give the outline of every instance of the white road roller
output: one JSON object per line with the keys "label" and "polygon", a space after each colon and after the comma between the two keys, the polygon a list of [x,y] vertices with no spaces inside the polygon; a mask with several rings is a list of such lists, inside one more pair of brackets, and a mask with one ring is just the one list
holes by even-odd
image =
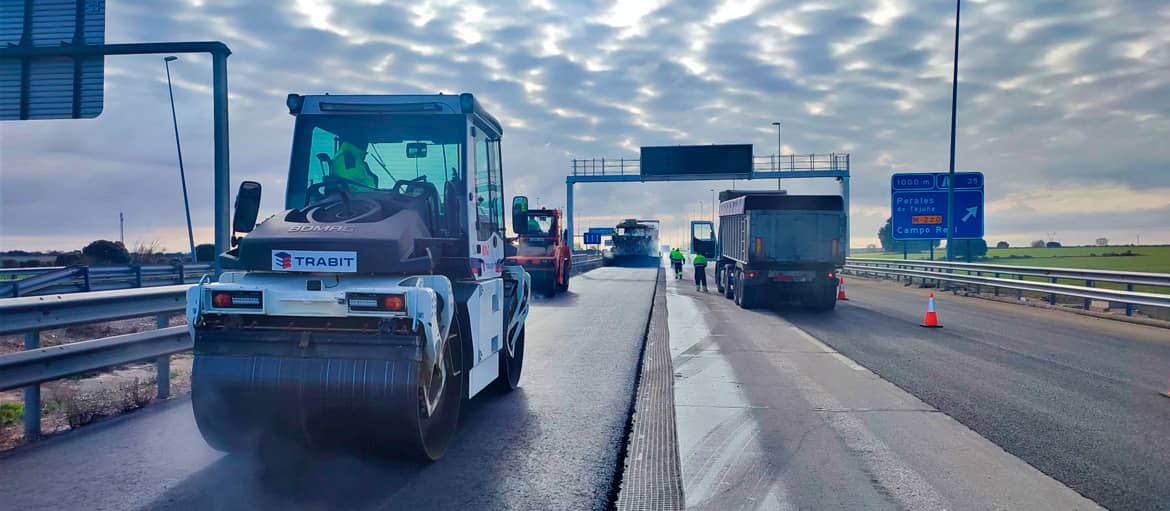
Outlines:
{"label": "white road roller", "polygon": [[342,446],[432,460],[442,457],[456,431],[462,402],[493,386],[510,391],[518,386],[523,360],[531,279],[521,267],[506,263],[500,123],[471,95],[288,95],[287,106],[296,119],[283,211],[256,225],[260,194],[258,182],[242,183],[233,218],[233,249],[219,256],[225,271],[213,282],[204,282],[188,291],[188,320],[194,337],[193,408],[198,427],[209,445],[228,452],[252,450],[269,438],[292,440],[312,447]]}

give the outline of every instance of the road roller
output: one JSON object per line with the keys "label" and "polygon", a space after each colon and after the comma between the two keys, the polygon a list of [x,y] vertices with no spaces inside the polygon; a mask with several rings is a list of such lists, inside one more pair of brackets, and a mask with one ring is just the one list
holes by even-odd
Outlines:
{"label": "road roller", "polygon": [[314,449],[335,448],[425,460],[441,459],[455,436],[463,403],[493,388],[505,393],[519,386],[532,280],[522,267],[507,262],[501,150],[502,126],[471,93],[452,95],[288,95],[287,108],[295,120],[283,209],[258,223],[262,184],[245,180],[236,194],[230,250],[218,255],[219,275],[189,289],[186,318],[194,340],[192,399],[195,420],[204,440],[225,452],[253,452],[275,439]]}

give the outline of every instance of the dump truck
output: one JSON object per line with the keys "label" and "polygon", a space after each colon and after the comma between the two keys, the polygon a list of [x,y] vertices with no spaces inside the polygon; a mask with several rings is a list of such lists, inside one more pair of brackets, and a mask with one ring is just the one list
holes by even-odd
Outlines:
{"label": "dump truck", "polygon": [[548,208],[528,209],[528,198],[523,196],[518,196],[513,199],[512,213],[513,227],[517,235],[512,241],[515,253],[508,256],[508,260],[523,267],[531,277],[533,290],[549,297],[555,296],[559,292],[568,291],[571,274],[571,252],[567,239],[567,232],[562,226],[562,210]]}
{"label": "dump truck", "polygon": [[531,279],[521,266],[506,262],[501,154],[502,127],[472,95],[288,95],[287,106],[295,122],[283,210],[256,225],[261,184],[244,181],[237,195],[231,249],[217,258],[224,270],[214,282],[204,281],[187,292],[187,314],[194,341],[192,400],[195,421],[205,441],[226,452],[249,452],[276,438],[313,448],[350,448],[427,460],[440,459],[456,431],[463,402],[493,386],[506,391],[517,388],[522,370]]}
{"label": "dump truck", "polygon": [[730,191],[720,193],[720,214],[719,243],[721,251],[716,266],[716,288],[744,309],[784,301],[796,301],[817,310],[830,310],[835,307],[838,271],[845,264],[846,214],[841,196],[793,196],[781,191]]}
{"label": "dump truck", "polygon": [[626,219],[615,226],[614,233],[610,236],[614,244],[607,257],[603,257],[603,265],[610,266],[657,266],[661,264],[658,248],[658,243],[660,228],[660,221],[652,219]]}

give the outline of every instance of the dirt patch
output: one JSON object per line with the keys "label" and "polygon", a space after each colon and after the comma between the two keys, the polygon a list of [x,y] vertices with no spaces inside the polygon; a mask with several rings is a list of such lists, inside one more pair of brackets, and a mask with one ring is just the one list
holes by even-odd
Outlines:
{"label": "dirt patch", "polygon": [[[41,429],[44,435],[50,435],[81,427],[100,420],[144,407],[157,400],[157,372],[153,363],[139,363],[124,366],[97,374],[83,375],[47,383],[41,385],[42,403]],[[22,390],[0,392],[0,405],[8,411],[0,422],[0,450],[6,450],[24,443],[23,428]],[[189,352],[172,356],[170,365],[171,399],[189,393],[192,356]]]}

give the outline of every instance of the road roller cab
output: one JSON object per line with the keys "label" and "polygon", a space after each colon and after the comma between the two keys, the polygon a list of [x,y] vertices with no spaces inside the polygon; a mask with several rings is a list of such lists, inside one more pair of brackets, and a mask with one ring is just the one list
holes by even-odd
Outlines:
{"label": "road roller cab", "polygon": [[571,263],[572,253],[567,238],[567,232],[562,226],[562,210],[544,207],[533,209],[527,209],[527,198],[521,196],[514,198],[512,209],[512,223],[517,236],[511,240],[515,253],[508,256],[508,260],[524,267],[531,277],[535,291],[550,297],[560,292],[567,291],[572,272]]}
{"label": "road roller cab", "polygon": [[204,282],[188,291],[188,320],[194,337],[193,402],[198,427],[209,444],[226,451],[251,450],[267,439],[278,437],[315,447],[334,446],[397,452],[426,459],[440,458],[455,431],[462,402],[494,384],[509,391],[519,384],[531,280],[521,267],[506,263],[501,153],[502,127],[471,94],[421,96],[288,96],[287,107],[296,120],[283,210],[256,225],[261,184],[245,181],[237,196],[232,249],[218,257],[224,271],[215,282]]}

